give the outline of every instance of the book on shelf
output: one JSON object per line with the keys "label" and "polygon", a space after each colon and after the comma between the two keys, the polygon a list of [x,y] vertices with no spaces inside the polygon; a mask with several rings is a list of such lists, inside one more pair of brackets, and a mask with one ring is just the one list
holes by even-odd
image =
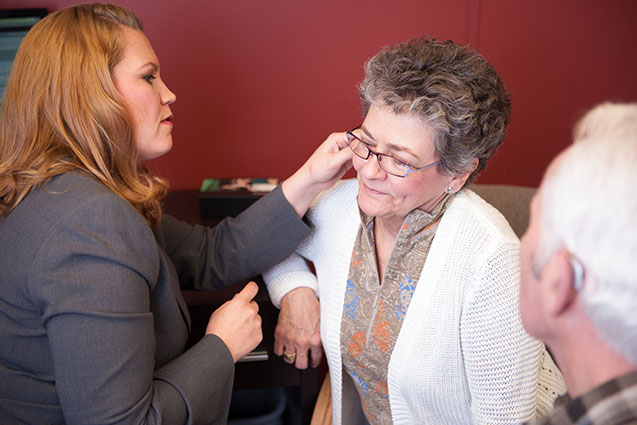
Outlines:
{"label": "book on shelf", "polygon": [[203,180],[200,192],[208,193],[213,192],[234,192],[239,191],[255,193],[266,193],[272,191],[278,185],[279,181],[277,178],[244,178],[238,177],[236,178],[207,178]]}
{"label": "book on shelf", "polygon": [[234,217],[248,207],[262,196],[276,188],[279,182],[277,178],[207,178],[203,180],[199,195],[200,215],[201,219],[218,219],[229,216]]}

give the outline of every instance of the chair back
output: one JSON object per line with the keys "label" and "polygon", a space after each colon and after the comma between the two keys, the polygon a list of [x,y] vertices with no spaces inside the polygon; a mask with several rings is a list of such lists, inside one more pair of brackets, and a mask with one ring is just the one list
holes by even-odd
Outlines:
{"label": "chair back", "polygon": [[528,226],[529,218],[530,204],[531,200],[537,189],[536,188],[512,185],[496,184],[472,184],[467,187],[473,191],[490,204],[500,211],[507,220],[518,237],[522,236]]}

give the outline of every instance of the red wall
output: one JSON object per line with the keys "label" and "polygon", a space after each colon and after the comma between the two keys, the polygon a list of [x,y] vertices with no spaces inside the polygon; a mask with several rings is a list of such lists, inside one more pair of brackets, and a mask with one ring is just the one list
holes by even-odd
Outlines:
{"label": "red wall", "polygon": [[[512,92],[513,114],[507,141],[492,160],[479,182],[537,185],[549,160],[568,143],[573,122],[589,107],[605,99],[637,101],[637,43],[637,3],[633,0],[444,0],[398,0],[391,2],[380,0],[186,0],[120,0],[116,3],[129,7],[144,21],[146,32],[160,58],[163,78],[176,94],[173,152],[153,162],[152,167],[170,180],[174,189],[196,189],[204,177],[269,176],[283,178],[292,173],[331,131],[345,131],[361,122],[356,86],[362,77],[362,64],[382,46],[426,33],[478,48],[496,67]],[[0,7],[46,7],[52,11],[78,2],[66,0],[0,0]]]}

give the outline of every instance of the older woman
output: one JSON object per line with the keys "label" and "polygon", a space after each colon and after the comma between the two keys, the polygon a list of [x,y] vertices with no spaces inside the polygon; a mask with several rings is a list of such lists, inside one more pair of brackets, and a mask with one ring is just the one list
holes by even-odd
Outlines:
{"label": "older woman", "polygon": [[[278,353],[299,367],[306,367],[309,347],[314,365],[320,357],[317,337],[318,303],[314,291],[320,295],[320,333],[331,373],[334,424],[471,424],[518,423],[529,420],[550,407],[554,398],[564,391],[561,376],[541,343],[531,338],[521,326],[517,302],[519,279],[518,239],[502,215],[465,186],[485,167],[488,160],[504,139],[510,111],[509,95],[495,70],[476,51],[424,37],[381,50],[366,66],[366,74],[360,90],[364,111],[364,122],[342,136],[356,155],[353,164],[358,176],[321,195],[307,214],[314,230],[294,256],[267,272],[265,279],[274,302],[283,306],[276,333]],[[302,256],[314,263],[317,279],[308,269]]]}
{"label": "older woman", "polygon": [[253,298],[258,288],[253,282],[211,315],[204,337],[184,354],[191,322],[179,286],[211,290],[245,279],[285,258],[309,232],[301,218],[315,193],[332,185],[345,171],[353,153],[333,138],[325,142],[299,171],[235,220],[225,220],[214,228],[191,226],[162,214],[160,203],[168,185],[140,163],[167,153],[172,148],[172,103],[177,99],[161,79],[159,61],[133,12],[114,5],[89,4],[56,11],[36,24],[21,43],[2,102],[0,129],[0,380],[0,422],[15,424],[223,424],[227,419],[235,361],[253,349],[261,340],[261,322]]}

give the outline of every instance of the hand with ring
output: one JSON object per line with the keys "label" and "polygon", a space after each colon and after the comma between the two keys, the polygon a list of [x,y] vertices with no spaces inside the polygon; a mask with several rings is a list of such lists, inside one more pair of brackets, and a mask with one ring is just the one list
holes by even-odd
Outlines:
{"label": "hand with ring", "polygon": [[283,355],[284,359],[287,363],[294,363],[295,360],[297,355],[296,352],[292,353],[286,352],[284,351]]}
{"label": "hand with ring", "polygon": [[274,351],[276,355],[283,356],[283,360],[289,364],[294,364],[297,369],[305,369],[309,366],[317,368],[322,358],[322,349],[320,335],[320,305],[313,289],[306,287],[300,287],[291,291],[283,297],[277,325],[275,331]]}

